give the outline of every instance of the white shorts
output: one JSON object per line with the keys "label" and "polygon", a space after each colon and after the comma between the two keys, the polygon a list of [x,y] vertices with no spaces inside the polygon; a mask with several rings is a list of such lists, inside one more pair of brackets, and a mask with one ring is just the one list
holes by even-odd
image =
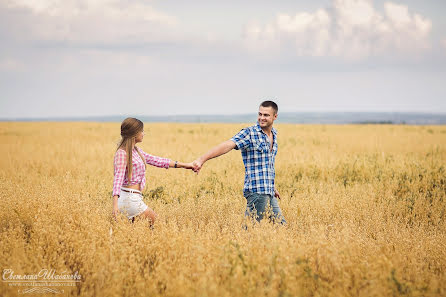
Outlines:
{"label": "white shorts", "polygon": [[[148,207],[143,201],[141,192],[136,190],[123,187],[123,188],[121,190],[120,195],[118,199],[118,208],[120,212],[124,214],[130,219],[144,212]],[[124,189],[129,191],[133,191],[133,193],[122,191]]]}

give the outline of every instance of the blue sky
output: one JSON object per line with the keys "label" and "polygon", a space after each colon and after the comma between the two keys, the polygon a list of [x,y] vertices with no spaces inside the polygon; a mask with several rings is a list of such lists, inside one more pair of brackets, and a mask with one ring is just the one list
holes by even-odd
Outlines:
{"label": "blue sky", "polygon": [[0,118],[119,115],[230,114],[255,112],[260,101],[271,98],[278,103],[281,111],[397,111],[446,112],[446,21],[442,14],[446,9],[446,1],[428,0],[374,1],[368,0],[258,1],[248,0],[244,1],[102,0],[91,1],[83,0],[0,0]]}

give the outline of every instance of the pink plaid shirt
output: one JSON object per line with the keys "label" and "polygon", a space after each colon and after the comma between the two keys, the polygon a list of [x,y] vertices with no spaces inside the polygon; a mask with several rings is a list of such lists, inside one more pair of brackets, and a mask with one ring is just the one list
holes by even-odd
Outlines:
{"label": "pink plaid shirt", "polygon": [[[126,152],[122,149],[118,149],[115,155],[114,160],[114,171],[113,192],[113,196],[120,195],[120,191],[122,186],[130,185],[141,184],[141,191],[144,189],[146,181],[145,176],[145,164],[136,150],[136,146],[132,152],[132,177],[130,181],[128,180],[126,164],[127,160]],[[153,156],[144,152],[142,149],[138,148],[139,151],[144,158],[147,164],[162,168],[169,168],[170,159]]]}

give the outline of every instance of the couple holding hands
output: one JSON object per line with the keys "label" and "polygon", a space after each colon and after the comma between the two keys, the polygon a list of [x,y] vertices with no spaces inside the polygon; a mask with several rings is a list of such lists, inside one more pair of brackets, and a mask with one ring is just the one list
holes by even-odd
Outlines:
{"label": "couple holding hands", "polygon": [[157,216],[155,212],[145,204],[142,198],[142,191],[146,184],[145,173],[147,164],[162,168],[179,168],[192,169],[197,174],[207,160],[223,155],[233,149],[241,150],[245,171],[245,177],[243,193],[247,203],[245,215],[254,217],[258,221],[262,220],[268,204],[272,209],[271,219],[282,224],[286,223],[276,199],[281,197],[275,187],[275,174],[274,163],[278,148],[277,141],[277,132],[273,125],[278,113],[278,105],[272,101],[265,101],[260,104],[257,124],[243,129],[229,140],[225,141],[211,149],[192,163],[184,163],[148,154],[136,146],[136,143],[142,142],[144,135],[143,124],[140,120],[133,118],[126,118],[121,125],[121,140],[114,158],[113,205],[113,213],[115,217],[122,211],[131,221],[136,217],[147,218],[152,226]]}

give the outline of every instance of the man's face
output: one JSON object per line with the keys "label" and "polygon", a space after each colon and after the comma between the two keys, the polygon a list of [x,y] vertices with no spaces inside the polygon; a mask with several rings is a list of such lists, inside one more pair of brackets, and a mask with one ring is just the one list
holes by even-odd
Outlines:
{"label": "man's face", "polygon": [[259,108],[258,119],[259,125],[263,128],[267,128],[273,125],[274,120],[277,118],[277,115],[272,107],[266,107],[260,106]]}

